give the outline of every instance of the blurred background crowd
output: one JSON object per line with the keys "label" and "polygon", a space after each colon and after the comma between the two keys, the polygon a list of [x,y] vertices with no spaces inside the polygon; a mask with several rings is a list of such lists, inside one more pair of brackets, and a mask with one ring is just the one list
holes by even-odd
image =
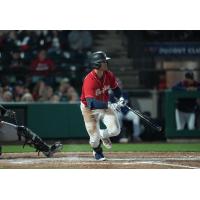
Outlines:
{"label": "blurred background crowd", "polygon": [[[190,70],[194,80],[199,80],[200,59],[200,31],[164,31],[148,30],[144,31],[130,30],[89,30],[50,30],[11,30],[7,31],[0,31],[0,101],[6,104],[10,102],[40,102],[56,103],[61,102],[78,104],[81,91],[82,81],[85,76],[90,70],[88,57],[92,52],[101,50],[106,52],[108,56],[112,58],[109,64],[109,68],[116,76],[128,99],[130,105],[156,120],[164,126],[165,122],[164,99],[164,91],[173,87],[178,82],[184,80],[186,71]],[[127,123],[127,117],[126,113],[121,116],[122,122],[127,124],[123,132],[138,138],[141,133],[148,132],[146,135],[147,139],[164,138],[161,135],[151,134],[152,130],[145,127],[135,118],[130,119],[131,123]],[[138,127],[138,132],[134,129]],[[127,142],[127,135],[125,137]]]}
{"label": "blurred background crowd", "polygon": [[1,101],[49,101],[56,102],[61,101],[74,102],[78,102],[78,94],[70,82],[73,82],[74,86],[80,90],[80,81],[86,70],[88,54],[90,53],[93,43],[93,37],[90,31],[41,31],[0,31],[0,97]]}
{"label": "blurred background crowd", "polygon": [[57,102],[61,101],[72,102],[78,102],[80,93],[82,80],[88,70],[88,57],[92,51],[99,50],[104,50],[112,57],[112,61],[110,65],[111,70],[122,80],[125,89],[131,91],[135,89],[155,89],[162,90],[167,88],[174,84],[172,79],[176,80],[177,76],[172,75],[165,71],[169,70],[175,70],[185,66],[194,68],[198,65],[198,61],[192,62],[187,62],[182,59],[180,63],[171,62],[171,54],[163,51],[165,55],[165,61],[163,61],[162,49],[158,49],[157,43],[164,44],[167,42],[173,43],[194,42],[200,41],[200,36],[199,31],[96,31],[61,31],[50,31],[46,30],[26,31],[21,30],[19,31],[12,30],[10,31],[0,31],[0,101],[46,101]]}

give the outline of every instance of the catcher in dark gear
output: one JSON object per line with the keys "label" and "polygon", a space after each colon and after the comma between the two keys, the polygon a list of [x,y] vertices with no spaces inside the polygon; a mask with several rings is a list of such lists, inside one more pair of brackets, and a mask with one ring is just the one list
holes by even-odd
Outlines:
{"label": "catcher in dark gear", "polygon": [[[24,142],[25,140],[23,147],[27,144],[35,148],[38,153],[41,152],[47,157],[49,157],[53,156],[53,154],[61,150],[62,148],[62,144],[59,142],[54,143],[52,146],[50,146],[43,141],[38,135],[34,133],[29,129],[23,126],[21,126],[10,123],[3,121],[0,120],[0,135],[2,131],[2,133],[7,134],[9,131],[10,133],[18,135],[19,138],[23,138]],[[1,117],[4,116],[8,117],[16,121],[16,115],[14,111],[10,110],[8,110],[1,105],[0,106],[0,113]],[[2,149],[1,145],[0,148],[0,154],[1,156]]]}

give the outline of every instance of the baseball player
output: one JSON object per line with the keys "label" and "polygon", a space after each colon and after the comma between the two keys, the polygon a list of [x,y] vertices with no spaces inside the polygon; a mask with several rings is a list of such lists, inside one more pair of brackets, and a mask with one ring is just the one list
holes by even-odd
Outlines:
{"label": "baseball player", "polygon": [[[195,98],[181,98],[177,100],[177,101],[175,113],[176,122],[177,130],[183,130],[186,124],[187,124],[189,130],[194,130],[195,128],[195,111],[198,105],[197,103],[197,99]],[[184,80],[179,82],[171,88],[173,89],[171,90],[178,91],[200,91],[200,82],[198,82],[195,80],[194,79],[194,75],[192,71],[187,71],[185,74],[185,78]]]}
{"label": "baseball player", "polygon": [[[110,58],[106,56],[105,52],[101,51],[92,53],[90,60],[90,64],[93,70],[89,73],[88,73],[83,82],[81,98],[81,109],[86,129],[88,133],[90,138],[89,142],[93,150],[93,155],[96,160],[105,160],[105,159],[101,145],[101,141],[105,147],[109,149],[113,146],[111,142],[110,137],[117,136],[120,132],[120,126],[118,118],[114,109],[120,109],[120,107],[126,104],[125,100],[121,95],[121,91],[114,75],[111,71],[108,70],[108,61]],[[109,89],[112,89],[115,95],[118,100],[116,103],[108,105],[109,95],[108,93]],[[106,125],[106,129],[101,129],[99,124],[100,120]]]}
{"label": "baseball player", "polygon": [[[62,144],[59,142],[54,143],[52,146],[47,145],[38,135],[34,133],[29,129],[23,126],[20,126],[10,123],[0,120],[0,133],[6,134],[8,133],[17,134],[19,138],[23,138],[25,141],[24,146],[27,144],[35,148],[38,153],[41,152],[47,157],[52,157],[54,153],[55,153],[61,150],[62,148]],[[16,119],[15,112],[7,109],[1,105],[0,106],[0,117],[5,116],[3,117],[8,117],[12,119]],[[0,156],[2,152],[2,148],[0,144]]]}

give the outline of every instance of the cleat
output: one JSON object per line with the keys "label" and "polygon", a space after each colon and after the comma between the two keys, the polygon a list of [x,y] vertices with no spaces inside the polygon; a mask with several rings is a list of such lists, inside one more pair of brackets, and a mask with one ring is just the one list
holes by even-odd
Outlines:
{"label": "cleat", "polygon": [[97,152],[93,151],[93,155],[96,160],[98,161],[102,161],[106,160],[106,159],[103,154],[102,152]]}
{"label": "cleat", "polygon": [[43,154],[47,157],[52,157],[54,153],[58,152],[62,150],[63,146],[60,142],[57,142],[51,146],[49,151],[47,152],[43,152]]}
{"label": "cleat", "polygon": [[103,144],[107,149],[111,149],[112,147],[112,143],[110,139],[111,138],[101,138]]}

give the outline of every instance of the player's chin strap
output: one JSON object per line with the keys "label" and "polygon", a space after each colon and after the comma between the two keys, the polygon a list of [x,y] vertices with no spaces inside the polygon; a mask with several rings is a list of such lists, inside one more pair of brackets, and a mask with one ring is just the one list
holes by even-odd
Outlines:
{"label": "player's chin strap", "polygon": [[38,153],[38,156],[40,152],[41,152],[45,153],[44,152],[48,153],[50,151],[50,147],[38,136],[29,129],[23,126],[18,126],[18,134],[19,136],[24,138],[25,140],[23,147],[24,148],[27,144],[35,148]]}

